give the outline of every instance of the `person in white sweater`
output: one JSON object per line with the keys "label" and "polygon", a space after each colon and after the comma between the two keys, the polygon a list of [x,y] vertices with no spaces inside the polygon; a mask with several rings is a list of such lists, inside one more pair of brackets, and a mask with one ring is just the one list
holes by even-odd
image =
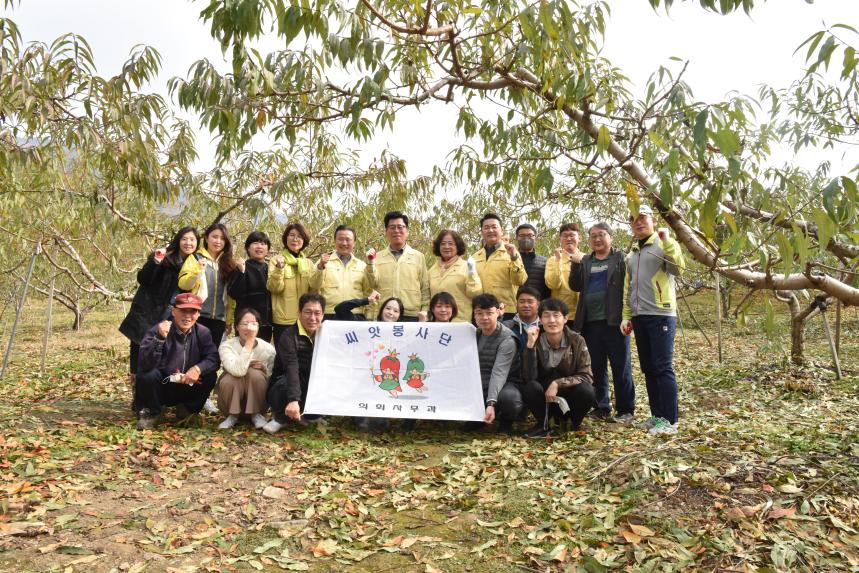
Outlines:
{"label": "person in white sweater", "polygon": [[247,308],[236,315],[236,330],[237,336],[223,340],[219,347],[221,365],[224,371],[218,382],[217,391],[218,408],[225,418],[218,428],[225,430],[234,427],[242,414],[250,415],[253,426],[258,429],[264,426],[267,421],[263,413],[267,409],[266,396],[268,384],[274,365],[276,351],[273,345],[256,337],[259,330],[261,318],[256,310]]}

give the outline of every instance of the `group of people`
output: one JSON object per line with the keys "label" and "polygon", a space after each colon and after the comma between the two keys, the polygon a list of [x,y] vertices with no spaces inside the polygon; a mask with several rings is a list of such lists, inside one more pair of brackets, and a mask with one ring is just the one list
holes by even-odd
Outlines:
{"label": "group of people", "polygon": [[[387,247],[367,250],[366,262],[355,255],[356,231],[345,224],[334,229],[335,250],[312,261],[304,255],[311,238],[302,223],[290,222],[282,233],[283,250],[276,254],[266,233],[254,230],[245,240],[246,258],[235,256],[232,239],[223,223],[210,224],[201,238],[193,227],[180,228],[169,245],[152,253],[138,274],[139,288],[120,330],[130,341],[130,371],[138,429],[154,428],[165,407],[175,407],[178,419],[205,409],[222,414],[221,429],[230,429],[246,417],[254,427],[274,434],[289,423],[310,424],[319,418],[302,413],[310,376],[315,336],[324,320],[471,322],[476,326],[476,342],[486,410],[483,422],[465,423],[470,432],[497,421],[499,433],[512,433],[514,423],[532,415],[536,423],[525,435],[542,438],[567,427],[578,430],[585,416],[627,423],[634,421],[635,396],[630,355],[630,335],[633,330],[652,415],[641,425],[653,434],[677,433],[677,386],[672,362],[676,315],[675,277],[686,266],[679,245],[665,229],[657,229],[653,211],[643,204],[630,219],[635,241],[628,255],[614,248],[612,227],[600,221],[588,229],[589,254],[579,250],[580,228],[573,222],[559,226],[560,244],[549,258],[536,254],[537,228],[525,222],[514,230],[515,243],[509,241],[500,216],[489,212],[480,220],[482,243],[469,257],[462,237],[454,230],[442,230],[431,244],[436,263],[428,267],[424,254],[409,246],[409,217],[396,210],[383,216]],[[388,426],[387,419],[357,419],[359,429],[376,432]],[[614,392],[613,415],[608,382],[610,369]],[[404,420],[403,430],[414,429],[415,420]],[[209,397],[215,389],[217,407]]]}

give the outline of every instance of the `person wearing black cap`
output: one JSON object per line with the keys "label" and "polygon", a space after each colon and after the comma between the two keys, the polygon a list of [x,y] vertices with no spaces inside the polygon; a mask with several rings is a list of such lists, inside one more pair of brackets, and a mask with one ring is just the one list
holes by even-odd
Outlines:
{"label": "person wearing black cap", "polygon": [[551,297],[551,292],[545,282],[545,274],[547,258],[536,253],[535,249],[536,245],[537,233],[536,227],[529,223],[523,223],[516,228],[515,233],[518,249],[528,277],[525,284],[530,287],[535,288],[540,292],[540,298],[541,300]]}

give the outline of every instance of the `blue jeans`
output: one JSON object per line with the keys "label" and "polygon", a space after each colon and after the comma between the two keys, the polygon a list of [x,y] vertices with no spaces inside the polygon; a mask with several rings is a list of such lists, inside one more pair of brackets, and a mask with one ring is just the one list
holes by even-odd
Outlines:
{"label": "blue jeans", "polygon": [[616,415],[633,414],[635,407],[635,389],[632,377],[629,337],[622,334],[618,326],[611,326],[604,320],[585,323],[582,334],[586,342],[590,356],[596,396],[596,409],[611,412],[611,406],[608,382],[608,367],[610,363],[614,392]]}
{"label": "blue jeans", "polygon": [[676,377],[673,368],[673,351],[676,326],[676,316],[640,315],[632,318],[640,365],[645,377],[651,416],[662,417],[674,425],[677,421],[678,413]]}

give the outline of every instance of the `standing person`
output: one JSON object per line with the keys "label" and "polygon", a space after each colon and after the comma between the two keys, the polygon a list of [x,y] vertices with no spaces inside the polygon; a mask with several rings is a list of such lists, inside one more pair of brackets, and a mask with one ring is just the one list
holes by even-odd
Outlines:
{"label": "standing person", "polygon": [[[477,327],[476,336],[481,379],[486,407],[484,423],[489,425],[497,418],[499,423],[498,432],[504,434],[511,434],[514,421],[520,418],[525,411],[520,381],[520,364],[517,339],[513,332],[499,321],[500,301],[494,294],[485,293],[474,298],[472,302],[475,323]],[[483,425],[479,422],[467,422],[466,431],[475,431]]]}
{"label": "standing person", "polygon": [[540,294],[540,301],[551,296],[550,290],[547,286],[545,276],[547,262],[547,258],[537,254],[535,250],[537,237],[537,231],[536,227],[528,223],[523,223],[516,228],[515,233],[518,248],[528,278],[525,284],[538,290]]}
{"label": "standing person", "polygon": [[546,268],[546,283],[551,289],[552,297],[563,301],[570,311],[568,318],[568,327],[573,328],[573,323],[578,302],[578,293],[572,290],[569,283],[572,257],[580,258],[581,254],[578,248],[580,240],[580,233],[578,223],[565,223],[560,226],[559,231],[560,246],[554,251],[554,256],[549,259]]}
{"label": "standing person", "polygon": [[384,222],[388,247],[372,256],[368,255],[372,287],[380,293],[383,299],[395,297],[403,301],[404,313],[400,320],[404,322],[414,322],[418,320],[419,312],[427,310],[430,297],[428,277],[424,255],[407,245],[409,230],[409,217],[399,211],[385,213]]}
{"label": "standing person", "polygon": [[[271,243],[267,234],[261,231],[252,231],[245,240],[245,248],[248,259],[237,259],[235,268],[230,276],[227,287],[227,293],[235,302],[236,312],[241,312],[249,308],[254,309],[259,315],[259,330],[255,337],[269,343],[272,339],[272,312],[271,293],[267,290],[268,272],[268,265],[266,259],[270,251]],[[237,324],[237,315],[232,323]]]}
{"label": "standing person", "polygon": [[584,417],[593,404],[595,395],[589,355],[585,340],[566,326],[567,306],[559,299],[549,298],[540,304],[540,319],[542,327],[529,328],[527,347],[523,355],[523,375],[526,381],[525,396],[531,410],[537,420],[537,424],[526,435],[533,438],[550,436],[548,421],[549,408],[563,398],[568,411],[561,410],[564,416],[570,419],[573,430],[579,430]]}
{"label": "standing person", "polygon": [[261,329],[261,316],[255,309],[246,308],[236,313],[236,336],[224,340],[218,349],[221,363],[224,371],[217,384],[217,398],[219,410],[226,417],[217,428],[222,429],[229,429],[236,425],[241,415],[249,415],[253,426],[258,430],[267,424],[263,414],[267,408],[266,395],[269,379],[272,373],[275,357],[275,348],[268,342],[256,336]]}
{"label": "standing person", "polygon": [[201,410],[214,386],[216,373],[220,363],[217,348],[208,329],[197,321],[204,301],[194,293],[181,293],[175,296],[171,319],[158,322],[148,330],[141,341],[137,376],[135,380],[135,392],[140,409],[138,413],[137,430],[151,429],[157,424],[164,406],[176,406],[177,419],[182,419]]}
{"label": "standing person", "polygon": [[[186,226],[179,230],[165,249],[157,249],[148,257],[146,262],[137,274],[137,281],[140,286],[134,296],[128,313],[118,330],[130,340],[129,365],[129,380],[133,387],[138,365],[139,344],[147,330],[154,324],[167,317],[171,299],[178,289],[178,276],[186,258],[194,253],[198,248],[199,236],[194,227]],[[136,410],[133,399],[132,409]]]}
{"label": "standing person", "polygon": [[302,254],[309,244],[309,235],[302,223],[294,222],[287,225],[282,236],[282,242],[286,250],[275,256],[269,263],[267,287],[272,296],[272,316],[275,345],[286,328],[296,323],[299,312],[299,298],[310,290],[310,282],[316,270],[312,262]]}
{"label": "standing person", "polygon": [[434,296],[442,291],[450,294],[455,300],[459,310],[457,322],[466,322],[471,320],[471,299],[483,292],[482,284],[473,258],[463,259],[466,249],[464,241],[456,231],[445,229],[438,234],[433,243],[433,253],[438,259],[428,272],[430,296]]}
{"label": "standing person", "polygon": [[484,293],[493,294],[500,302],[504,311],[503,320],[509,320],[513,318],[515,305],[515,295],[519,287],[526,283],[527,275],[520,256],[514,245],[504,242],[504,230],[500,217],[493,213],[486,213],[480,221],[483,247],[474,254],[478,274],[482,283]]}
{"label": "standing person", "polygon": [[[209,330],[216,348],[220,343],[226,329],[227,320],[232,320],[228,310],[230,304],[226,290],[226,285],[236,265],[233,255],[233,246],[225,224],[215,223],[205,229],[203,244],[193,256],[187,257],[180,272],[178,282],[179,289],[197,294],[203,301],[198,322]],[[217,407],[208,398],[203,406],[208,413],[218,413]],[[206,383],[213,387],[216,380],[216,372],[206,373]]]}
{"label": "standing person", "polygon": [[623,253],[613,248],[612,230],[605,222],[598,222],[589,229],[589,241],[592,252],[587,255],[577,253],[571,256],[572,266],[568,284],[573,291],[580,293],[574,321],[573,330],[582,334],[589,350],[596,397],[594,416],[601,419],[611,419],[611,406],[608,382],[608,367],[610,363],[614,390],[616,421],[628,424],[633,419],[635,404],[635,391],[632,374],[629,337],[618,331],[622,318],[626,264]]}
{"label": "standing person", "polygon": [[[339,225],[335,230],[334,236],[335,242],[335,252],[322,254],[317,265],[317,271],[310,280],[310,289],[324,296],[329,309],[334,309],[335,314],[326,314],[325,320],[341,320],[335,313],[341,302],[365,298],[372,291],[371,284],[371,277],[366,263],[353,255],[356,239],[356,234],[353,228],[346,225]],[[358,320],[366,319],[364,307],[353,308],[352,313],[359,316]]]}
{"label": "standing person", "polygon": [[641,205],[636,216],[632,219],[631,228],[637,241],[627,259],[627,271],[625,279],[621,331],[627,336],[634,330],[640,365],[645,377],[651,417],[644,425],[653,434],[673,434],[677,432],[677,420],[678,414],[676,377],[673,368],[673,350],[676,325],[676,309],[675,278],[685,267],[685,261],[678,242],[670,237],[667,228],[655,232],[656,219],[651,208],[646,205]]}
{"label": "standing person", "polygon": [[540,298],[541,294],[539,290],[526,284],[519,288],[516,299],[516,313],[512,319],[504,321],[504,325],[508,327],[516,336],[519,343],[520,355],[524,350],[528,337],[528,330],[533,326],[540,326],[540,321],[538,312],[541,300]]}
{"label": "standing person", "polygon": [[281,364],[282,374],[270,385],[267,394],[268,401],[274,416],[262,429],[268,433],[273,434],[281,430],[289,419],[297,423],[302,419],[301,413],[306,399],[311,370],[315,337],[323,321],[326,302],[322,295],[307,292],[301,295],[298,300],[298,315],[295,323],[284,328],[275,343],[277,359]]}

